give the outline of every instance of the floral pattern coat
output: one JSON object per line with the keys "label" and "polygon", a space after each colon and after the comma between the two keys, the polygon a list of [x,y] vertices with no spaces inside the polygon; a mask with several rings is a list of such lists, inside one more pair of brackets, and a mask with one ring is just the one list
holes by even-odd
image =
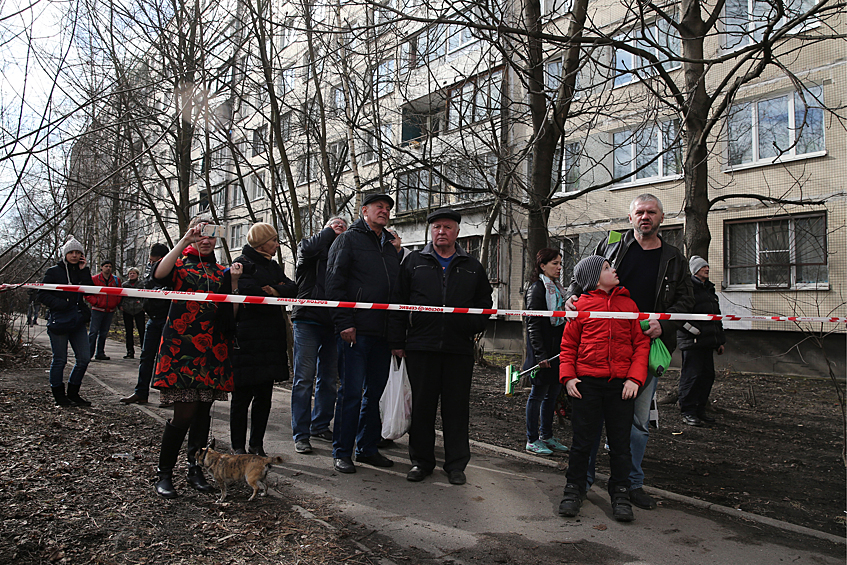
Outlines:
{"label": "floral pattern coat", "polygon": [[[215,389],[229,392],[234,389],[230,359],[231,340],[222,329],[220,309],[227,308],[231,316],[231,304],[175,300],[171,303],[159,350],[159,354],[152,386],[158,389]],[[220,293],[230,293],[231,284],[228,270],[210,257],[202,258],[196,255],[184,255],[176,261],[173,271],[166,278],[156,280],[176,291],[190,291]]]}

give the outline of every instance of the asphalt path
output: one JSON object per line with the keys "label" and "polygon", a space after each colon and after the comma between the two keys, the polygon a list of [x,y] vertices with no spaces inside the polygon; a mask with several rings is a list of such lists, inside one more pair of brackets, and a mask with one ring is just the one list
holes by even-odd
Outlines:
{"label": "asphalt path", "polygon": [[[290,424],[290,388],[277,385],[264,447],[269,454],[283,455],[284,464],[274,468],[279,477],[276,488],[295,489],[303,493],[332,499],[341,514],[403,545],[419,549],[423,560],[464,562],[455,556],[501,543],[524,544],[552,553],[563,544],[586,542],[596,555],[608,557],[593,562],[661,565],[714,564],[771,565],[777,563],[844,565],[845,539],[662,491],[645,489],[659,496],[660,507],[652,512],[635,508],[636,521],[625,525],[613,520],[608,496],[597,484],[590,492],[577,519],[560,518],[556,512],[565,481],[564,473],[542,458],[483,444],[473,444],[466,485],[450,485],[444,472],[438,469],[420,484],[404,480],[410,467],[405,437],[381,452],[396,462],[386,470],[358,464],[356,474],[344,475],[333,471],[330,443],[312,439],[313,454],[295,454]],[[124,360],[125,345],[109,340],[106,349],[111,361],[92,361],[83,386],[102,386],[113,395],[115,403],[132,392],[137,378],[137,360]],[[229,403],[219,402],[214,404],[212,433],[220,447],[229,445]],[[154,389],[146,406],[129,405],[126,410],[140,410],[164,422],[170,411],[158,408],[158,394]],[[43,325],[33,329],[36,343],[50,347]],[[436,455],[443,461],[440,444]],[[491,562],[510,562],[495,558]]]}

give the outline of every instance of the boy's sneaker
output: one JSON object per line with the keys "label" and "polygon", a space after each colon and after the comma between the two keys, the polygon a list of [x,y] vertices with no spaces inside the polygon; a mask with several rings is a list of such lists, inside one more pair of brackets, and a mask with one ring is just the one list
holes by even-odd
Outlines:
{"label": "boy's sneaker", "polygon": [[637,488],[629,491],[630,502],[641,509],[651,510],[657,507],[655,500],[644,492],[643,488]]}
{"label": "boy's sneaker", "polygon": [[574,484],[567,484],[564,490],[563,496],[558,509],[558,515],[565,517],[574,517],[578,515],[583,499],[583,494],[578,486]]}
{"label": "boy's sneaker", "polygon": [[539,439],[534,442],[528,442],[526,445],[526,451],[532,453],[540,455],[550,455],[554,452],[549,448],[548,448],[544,441]]}
{"label": "boy's sneaker", "polygon": [[626,487],[616,487],[611,494],[611,502],[614,519],[620,522],[631,522],[635,520],[635,517],[632,510],[632,504],[629,499],[629,494],[627,491]]}
{"label": "boy's sneaker", "polygon": [[566,452],[569,450],[568,447],[563,444],[558,440],[554,437],[547,439],[540,439],[551,451]]}

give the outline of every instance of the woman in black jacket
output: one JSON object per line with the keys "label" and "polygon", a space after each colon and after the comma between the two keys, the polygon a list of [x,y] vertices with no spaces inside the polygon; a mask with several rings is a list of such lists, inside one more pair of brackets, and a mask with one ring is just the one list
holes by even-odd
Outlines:
{"label": "woman in black jacket", "polygon": [[[38,300],[50,309],[47,328],[51,344],[52,356],[49,379],[56,406],[89,406],[92,404],[78,395],[82,380],[91,358],[86,325],[90,319],[90,311],[86,305],[82,293],[63,291],[39,290]],[[62,260],[56,265],[47,270],[41,283],[47,284],[60,284],[93,285],[92,278],[83,253],[83,247],[73,236],[69,236],[62,249]],[[75,355],[75,364],[68,379],[67,396],[63,380],[64,369],[67,363],[67,349],[69,343]]]}
{"label": "woman in black jacket", "polygon": [[[530,316],[527,320],[527,354],[523,370],[541,364],[532,381],[532,387],[526,406],[527,438],[526,450],[534,454],[549,455],[556,451],[564,452],[569,449],[554,437],[552,429],[555,406],[562,386],[558,379],[558,359],[549,360],[560,352],[565,319]],[[535,265],[525,297],[526,310],[564,310],[564,290],[559,281],[562,267],[562,255],[556,249],[544,248],[537,253]]]}
{"label": "woman in black jacket", "polygon": [[[238,309],[236,339],[233,362],[234,385],[230,414],[231,443],[234,453],[245,453],[248,408],[252,405],[249,447],[249,453],[265,456],[263,439],[269,418],[274,381],[289,380],[285,317],[281,306],[257,304],[241,304]],[[248,232],[248,244],[244,246],[241,256],[234,260],[244,266],[244,273],[239,281],[239,293],[253,296],[296,297],[297,285],[286,277],[282,267],[272,258],[279,246],[277,231],[268,223],[255,223]]]}

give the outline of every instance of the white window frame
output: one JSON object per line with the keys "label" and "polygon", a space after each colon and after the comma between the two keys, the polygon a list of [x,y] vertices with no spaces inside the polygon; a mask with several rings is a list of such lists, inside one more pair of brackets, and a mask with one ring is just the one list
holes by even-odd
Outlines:
{"label": "white window frame", "polygon": [[229,246],[231,250],[236,250],[242,248],[246,240],[246,235],[245,224],[232,224],[229,226],[230,232]]}
{"label": "white window frame", "polygon": [[[663,67],[666,71],[673,71],[681,68],[681,61],[661,59],[662,52],[640,37],[645,36],[677,56],[681,56],[681,39],[673,28],[663,20],[658,20],[645,28],[639,28],[615,37],[615,41],[626,43],[631,46],[650,52],[660,60]],[[619,88],[640,81],[642,77],[652,76],[655,72],[651,62],[622,49],[615,49],[613,53],[613,88]]]}
{"label": "white window frame", "polygon": [[296,86],[296,71],[294,67],[289,67],[282,70],[280,74],[280,96],[285,96],[293,93]]}
{"label": "white window frame", "polygon": [[249,182],[247,189],[248,195],[251,201],[255,201],[264,197],[264,192],[263,188],[264,180],[264,171],[259,171],[248,176]]}
{"label": "white window frame", "polygon": [[[755,42],[760,42],[769,23],[771,7],[767,2],[760,0],[727,0],[724,6],[723,19],[723,31],[721,35],[722,48],[729,52],[743,48]],[[807,11],[817,2],[813,0],[788,0],[785,7],[788,14],[782,17],[773,27],[772,31],[776,31],[785,26],[789,19]],[[820,21],[815,18],[809,18],[801,23],[792,33],[799,33],[820,26]]]}
{"label": "white window frame", "polygon": [[448,100],[447,131],[453,131],[480,121],[499,117],[500,111],[501,86],[503,69],[499,69],[474,78],[453,88],[448,91]]}
{"label": "white window frame", "polygon": [[[619,188],[642,184],[650,184],[679,179],[683,176],[682,163],[682,150],[681,139],[677,139],[680,124],[675,120],[669,120],[650,124],[636,130],[620,130],[611,134],[612,154],[613,164],[612,171],[615,178],[620,178],[624,176],[625,172],[621,170],[625,166],[629,167],[630,174],[624,180],[620,180],[613,188]],[[654,162],[657,174],[649,174],[650,168],[645,168],[636,173],[636,170],[644,163],[639,163],[639,158],[644,157],[646,162],[653,158],[646,152],[647,143],[652,143],[655,152],[653,157],[657,157]],[[674,153],[665,145],[669,145],[675,141],[678,147],[679,171],[667,173],[670,164],[668,160],[674,158]],[[646,132],[650,136],[644,138]]]}
{"label": "white window frame", "polygon": [[394,80],[394,59],[387,59],[380,62],[375,69],[373,85],[374,85],[374,98],[379,99],[394,92],[395,87]]}

